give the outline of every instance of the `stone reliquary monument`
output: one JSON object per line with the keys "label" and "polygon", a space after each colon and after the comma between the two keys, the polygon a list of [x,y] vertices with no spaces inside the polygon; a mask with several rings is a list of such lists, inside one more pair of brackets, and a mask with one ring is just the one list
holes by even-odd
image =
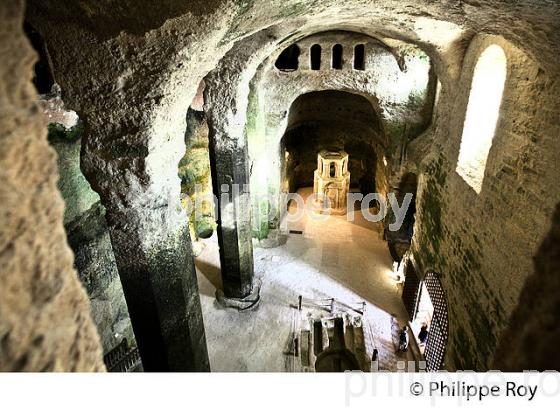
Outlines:
{"label": "stone reliquary monument", "polygon": [[347,208],[347,194],[349,190],[350,182],[350,174],[348,171],[348,154],[343,151],[338,152],[322,151],[318,155],[318,166],[314,173],[314,193],[316,197],[316,201],[319,206],[317,212],[341,215],[346,214]]}

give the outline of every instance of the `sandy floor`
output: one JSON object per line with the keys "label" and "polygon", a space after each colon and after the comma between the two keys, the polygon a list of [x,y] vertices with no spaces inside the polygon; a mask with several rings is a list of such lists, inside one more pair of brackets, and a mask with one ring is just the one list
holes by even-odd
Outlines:
{"label": "sandy floor", "polygon": [[[221,286],[219,266],[219,254],[216,235],[205,241],[206,247],[196,262],[206,334],[212,371],[291,371],[288,352],[296,309],[289,305],[297,305],[299,295],[311,300],[331,298],[351,306],[366,301],[364,330],[368,356],[376,347],[380,354],[380,365],[382,369],[395,370],[397,359],[410,359],[410,353],[395,355],[398,326],[405,324],[407,316],[395,281],[392,276],[392,261],[385,242],[381,238],[381,225],[365,220],[360,212],[356,212],[354,222],[347,221],[347,216],[331,216],[325,221],[315,221],[308,218],[288,225],[289,230],[300,230],[303,234],[290,234],[285,245],[270,249],[254,248],[255,275],[262,279],[261,302],[255,310],[242,312],[222,308],[215,300],[215,288]],[[299,191],[305,198],[309,193],[309,189]]]}

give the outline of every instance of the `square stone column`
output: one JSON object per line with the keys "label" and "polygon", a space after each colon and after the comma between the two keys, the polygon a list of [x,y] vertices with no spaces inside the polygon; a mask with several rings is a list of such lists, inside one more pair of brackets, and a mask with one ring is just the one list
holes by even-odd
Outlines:
{"label": "square stone column", "polygon": [[251,228],[251,207],[249,187],[248,153],[245,144],[225,144],[221,141],[219,132],[217,133],[211,129],[210,136],[210,158],[214,193],[218,198],[218,208],[216,213],[218,221],[218,236],[223,287],[223,291],[226,297],[240,299],[247,297],[253,291],[253,254]]}

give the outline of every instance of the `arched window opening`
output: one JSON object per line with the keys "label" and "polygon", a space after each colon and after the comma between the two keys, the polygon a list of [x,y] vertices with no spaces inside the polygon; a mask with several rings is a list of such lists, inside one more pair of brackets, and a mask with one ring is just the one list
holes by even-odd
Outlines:
{"label": "arched window opening", "polygon": [[507,74],[507,61],[503,49],[497,45],[491,45],[481,54],[475,67],[463,130],[462,138],[456,171],[476,192],[480,193],[488,156],[497,125],[505,82]]}
{"label": "arched window opening", "polygon": [[355,46],[354,51],[354,63],[353,65],[355,70],[365,70],[365,45],[363,44],[359,44]]}
{"label": "arched window opening", "polygon": [[330,163],[330,168],[329,173],[331,178],[334,178],[336,176],[336,172],[335,163],[333,162]]}
{"label": "arched window opening", "polygon": [[320,70],[321,64],[321,55],[322,49],[320,45],[316,44],[311,47],[310,52],[310,62],[311,70]]}
{"label": "arched window opening", "polygon": [[276,68],[282,71],[294,71],[298,69],[299,64],[300,48],[295,44],[293,44],[282,51],[282,52],[277,59],[275,64]]}
{"label": "arched window opening", "polygon": [[343,61],[343,49],[342,45],[338,44],[337,44],[333,46],[332,51],[332,68],[335,69],[342,69]]}
{"label": "arched window opening", "polygon": [[50,93],[55,82],[49,54],[46,44],[41,36],[32,26],[25,22],[24,25],[24,30],[31,44],[37,53],[39,58],[34,67],[34,73],[33,82],[39,94],[46,94]]}

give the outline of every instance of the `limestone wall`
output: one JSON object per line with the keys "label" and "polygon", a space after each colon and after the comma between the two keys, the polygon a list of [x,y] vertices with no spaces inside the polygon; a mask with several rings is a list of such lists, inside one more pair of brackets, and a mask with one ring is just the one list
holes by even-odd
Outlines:
{"label": "limestone wall", "polygon": [[[532,259],[550,226],[550,220],[560,192],[558,181],[560,177],[558,136],[560,132],[560,105],[558,99],[560,84],[558,76],[546,71],[523,53],[500,37],[480,36],[474,39],[465,55],[461,78],[443,85],[436,113],[432,139],[427,150],[421,149],[421,141],[411,147],[409,154],[421,164],[417,205],[418,210],[413,247],[415,260],[422,275],[430,268],[441,274],[448,301],[450,332],[446,364],[451,368],[484,370],[490,365],[498,342],[516,304],[525,281],[533,271]],[[502,47],[507,57],[508,73],[495,136],[490,151],[480,194],[476,192],[455,172],[474,67],[481,52],[494,42]]]}
{"label": "limestone wall", "polygon": [[66,243],[66,235],[63,228],[63,203],[56,185],[57,178],[56,155],[47,142],[47,123],[35,102],[37,96],[32,84],[32,68],[36,57],[23,33],[23,1],[9,0],[0,4],[0,91],[0,204],[0,312],[0,371],[104,371],[99,340],[90,315],[90,304],[74,270],[72,253]]}
{"label": "limestone wall", "polygon": [[550,231],[541,245],[535,257],[534,264],[535,271],[527,280],[520,297],[519,304],[512,315],[510,323],[502,338],[492,367],[509,371],[522,371],[527,368],[542,371],[560,368],[560,358],[554,354],[550,354],[552,346],[556,346],[560,336],[560,317],[558,310],[560,303],[560,277],[558,273],[560,269],[560,206],[557,205]]}
{"label": "limestone wall", "polygon": [[[286,127],[286,116],[290,107],[297,97],[308,92],[334,89],[362,95],[369,100],[379,118],[379,126],[386,139],[385,147],[389,153],[397,152],[403,139],[413,139],[428,127],[431,117],[435,87],[435,82],[431,81],[430,69],[431,65],[430,58],[418,47],[394,40],[391,47],[371,37],[356,33],[335,31],[316,34],[305,38],[295,43],[301,48],[300,69],[290,72],[284,72],[275,68],[273,64],[281,49],[271,55],[262,68],[265,72],[259,84],[262,94],[261,108],[263,112],[266,129],[266,138],[280,139]],[[354,44],[365,44],[365,70],[356,70],[352,69],[353,48]],[[331,49],[334,44],[342,44],[344,51],[343,68],[339,70],[330,68]],[[308,64],[310,49],[315,43],[322,46],[322,64],[320,70],[311,70]],[[284,119],[277,124],[276,118]],[[296,122],[290,118],[290,122]]]}

